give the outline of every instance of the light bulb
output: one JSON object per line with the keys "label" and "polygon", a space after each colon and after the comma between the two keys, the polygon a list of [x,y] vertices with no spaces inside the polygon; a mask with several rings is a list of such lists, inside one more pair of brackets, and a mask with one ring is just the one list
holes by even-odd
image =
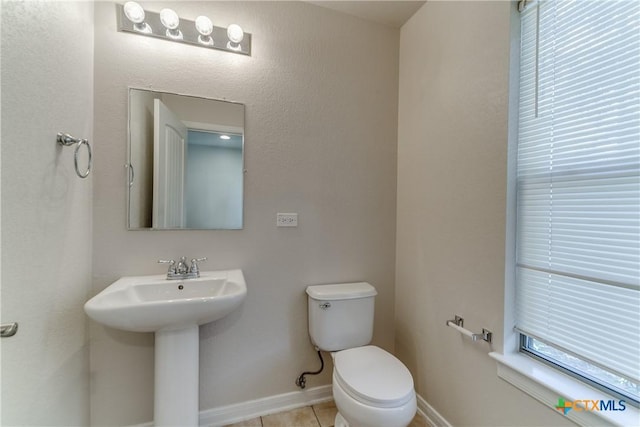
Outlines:
{"label": "light bulb", "polygon": [[133,23],[134,30],[140,32],[148,34],[152,32],[151,28],[145,21],[145,13],[142,7],[137,3],[133,1],[129,1],[124,4],[123,9],[124,13],[128,20]]}
{"label": "light bulb", "polygon": [[183,37],[182,32],[178,28],[180,20],[176,12],[169,8],[165,8],[160,11],[160,18],[162,25],[167,28],[166,33],[167,37],[175,39],[182,39]]}
{"label": "light bulb", "polygon": [[213,28],[213,24],[211,20],[206,16],[198,16],[195,21],[195,26],[197,30],[200,34],[204,36],[208,36],[212,34]]}
{"label": "light bulb", "polygon": [[235,24],[231,24],[228,28],[227,30],[227,34],[230,41],[234,43],[238,44],[242,41],[244,37],[244,33],[242,29],[239,25]]}
{"label": "light bulb", "polygon": [[166,8],[161,10],[160,14],[160,18],[161,22],[166,28],[170,30],[174,30],[178,28],[179,24],[179,18],[176,12],[168,8]]}
{"label": "light bulb", "polygon": [[198,42],[204,45],[213,46],[214,42],[212,37],[210,36],[213,31],[213,23],[208,17],[204,16],[198,16],[195,21],[195,27],[199,34],[198,37]]}
{"label": "light bulb", "polygon": [[124,4],[123,8],[125,15],[129,20],[135,24],[139,24],[144,22],[145,17],[145,13],[142,7],[137,3],[133,1],[129,1]]}
{"label": "light bulb", "polygon": [[244,37],[244,33],[242,29],[239,25],[235,24],[231,24],[227,30],[227,35],[229,39],[226,46],[230,50],[237,51],[241,51],[241,47],[240,43]]}

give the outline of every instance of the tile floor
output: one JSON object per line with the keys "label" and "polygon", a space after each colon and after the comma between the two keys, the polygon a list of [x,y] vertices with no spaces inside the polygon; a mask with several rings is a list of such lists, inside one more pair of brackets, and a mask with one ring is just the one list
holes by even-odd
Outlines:
{"label": "tile floor", "polygon": [[[225,427],[332,427],[337,410],[333,401],[327,402],[279,413],[264,416],[238,423],[233,424]],[[417,413],[409,427],[429,427],[429,425],[423,417]]]}

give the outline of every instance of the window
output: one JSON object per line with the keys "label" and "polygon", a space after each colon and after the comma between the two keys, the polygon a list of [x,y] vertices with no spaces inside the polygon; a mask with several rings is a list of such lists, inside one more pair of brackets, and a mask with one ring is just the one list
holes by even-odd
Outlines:
{"label": "window", "polygon": [[516,298],[516,330],[522,334],[521,350],[540,358],[637,403],[640,372],[640,1],[592,1],[548,0],[527,3],[521,14],[521,41],[517,165]]}

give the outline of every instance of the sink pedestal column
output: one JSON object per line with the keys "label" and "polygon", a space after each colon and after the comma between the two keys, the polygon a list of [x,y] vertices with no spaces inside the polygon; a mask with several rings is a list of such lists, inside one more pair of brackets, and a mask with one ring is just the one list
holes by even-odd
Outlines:
{"label": "sink pedestal column", "polygon": [[181,329],[173,330],[163,330],[155,332],[155,375],[154,408],[154,423],[155,427],[174,426],[195,427],[199,426],[199,325],[193,325]]}

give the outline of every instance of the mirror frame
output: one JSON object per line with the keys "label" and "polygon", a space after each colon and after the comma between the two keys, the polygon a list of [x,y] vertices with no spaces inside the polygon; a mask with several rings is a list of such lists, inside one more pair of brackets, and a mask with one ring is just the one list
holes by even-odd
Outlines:
{"label": "mirror frame", "polygon": [[[245,165],[246,104],[240,102],[187,94],[151,88],[127,86],[127,138],[126,161],[124,165],[125,172],[126,206],[125,220],[127,231],[187,231],[191,230],[196,231],[231,231],[244,229],[245,219],[245,176],[247,172]],[[240,228],[165,228],[143,227],[135,228],[131,227],[131,188],[130,184],[131,170],[130,166],[132,145],[131,136],[131,90],[151,92],[159,94],[166,94],[196,98],[204,100],[223,102],[238,105],[243,107],[243,121],[242,144],[241,148],[242,152],[242,201],[241,224]]]}

